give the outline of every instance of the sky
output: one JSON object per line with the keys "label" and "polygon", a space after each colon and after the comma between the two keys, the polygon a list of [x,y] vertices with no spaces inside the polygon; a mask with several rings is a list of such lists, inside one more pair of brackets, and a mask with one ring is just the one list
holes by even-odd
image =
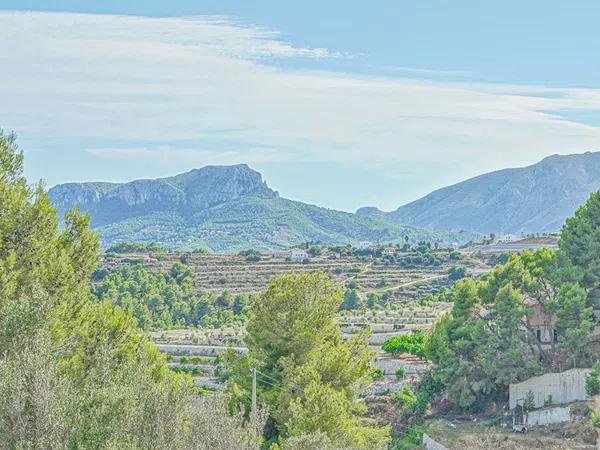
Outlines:
{"label": "sky", "polygon": [[366,205],[390,211],[433,190],[489,171],[532,164],[549,155],[600,151],[600,2],[544,0],[490,2],[459,0],[304,1],[226,0],[212,1],[144,0],[62,1],[0,0],[0,128],[16,131],[26,158],[26,173],[30,180],[45,179],[47,186],[74,181],[123,181],[172,175],[209,164],[246,163],[263,174],[269,185],[283,196],[349,212]]}

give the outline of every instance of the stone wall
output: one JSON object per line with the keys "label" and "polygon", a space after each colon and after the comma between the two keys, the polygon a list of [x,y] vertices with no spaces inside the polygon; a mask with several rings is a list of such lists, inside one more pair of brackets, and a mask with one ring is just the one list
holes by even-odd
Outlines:
{"label": "stone wall", "polygon": [[519,401],[521,405],[530,391],[533,393],[534,403],[535,407],[543,407],[547,401],[551,398],[551,404],[561,404],[588,399],[585,389],[585,379],[591,369],[571,369],[564,372],[558,373],[550,373],[540,376],[534,377],[520,383],[510,384],[509,389],[509,405],[510,409],[514,409]]}

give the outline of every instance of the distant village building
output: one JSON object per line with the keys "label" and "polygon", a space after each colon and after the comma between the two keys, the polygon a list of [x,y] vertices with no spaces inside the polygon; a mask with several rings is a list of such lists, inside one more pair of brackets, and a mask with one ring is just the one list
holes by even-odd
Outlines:
{"label": "distant village building", "polygon": [[303,260],[307,258],[308,258],[308,253],[305,251],[301,249],[293,249],[289,252],[289,256],[292,260],[296,261]]}
{"label": "distant village building", "polygon": [[356,248],[359,250],[365,250],[370,249],[375,247],[375,244],[369,241],[361,241],[356,244]]}
{"label": "distant village building", "polygon": [[294,248],[294,249],[278,251],[273,253],[273,258],[278,259],[286,259],[290,260],[299,261],[303,260],[309,257],[308,253],[302,249]]}
{"label": "distant village building", "polygon": [[382,251],[382,255],[384,256],[389,255],[394,255],[396,252],[396,248],[392,247],[387,247]]}
{"label": "distant village building", "polygon": [[158,262],[158,259],[153,256],[152,253],[149,253],[145,258],[145,263],[148,264],[153,264]]}
{"label": "distant village building", "polygon": [[515,242],[521,239],[520,237],[514,234],[505,234],[500,236],[496,239],[496,243],[510,243]]}

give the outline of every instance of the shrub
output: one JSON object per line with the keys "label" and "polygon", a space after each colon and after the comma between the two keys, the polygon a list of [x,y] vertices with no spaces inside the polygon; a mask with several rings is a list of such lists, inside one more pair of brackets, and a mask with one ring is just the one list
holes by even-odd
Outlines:
{"label": "shrub", "polygon": [[396,355],[403,353],[409,353],[422,359],[426,359],[426,354],[423,334],[419,332],[416,332],[412,335],[405,335],[394,337],[389,339],[383,344],[382,349],[387,352]]}
{"label": "shrub", "polygon": [[466,268],[458,266],[452,266],[448,271],[448,276],[451,281],[459,280],[460,279],[465,277],[467,272],[466,273]]}
{"label": "shrub", "polygon": [[600,394],[600,361],[594,364],[591,372],[587,375],[586,380],[586,391],[589,396],[592,397]]}

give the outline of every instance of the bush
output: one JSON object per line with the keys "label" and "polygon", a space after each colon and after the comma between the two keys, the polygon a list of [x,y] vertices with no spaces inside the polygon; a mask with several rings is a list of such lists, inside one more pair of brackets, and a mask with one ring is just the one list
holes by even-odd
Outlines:
{"label": "bush", "polygon": [[418,401],[417,396],[414,392],[410,386],[405,386],[402,390],[393,394],[392,399],[396,404],[401,409],[413,412],[417,409]]}
{"label": "bush", "polygon": [[413,450],[420,449],[422,446],[423,435],[426,431],[426,428],[423,426],[414,426],[406,430],[402,438],[401,438],[393,444],[393,450]]}
{"label": "bush", "polygon": [[163,253],[167,250],[162,246],[155,243],[149,243],[149,244],[133,242],[119,242],[121,243],[116,243],[109,247],[106,252],[109,253],[143,253],[152,252]]}
{"label": "bush", "polygon": [[466,268],[458,266],[452,266],[448,271],[448,277],[451,281],[455,281],[465,277],[467,272],[466,273]]}
{"label": "bush", "polygon": [[600,361],[594,364],[591,372],[587,375],[586,380],[586,391],[589,396],[592,397],[600,394]]}
{"label": "bush", "polygon": [[404,368],[400,367],[395,372],[395,374],[396,378],[400,379],[404,378],[406,374],[406,370]]}
{"label": "bush", "polygon": [[402,353],[409,353],[422,359],[426,359],[426,354],[423,334],[419,332],[416,332],[412,335],[404,335],[391,338],[386,341],[382,347],[383,350],[394,355],[398,355]]}
{"label": "bush", "polygon": [[453,251],[449,253],[449,259],[453,261],[457,261],[462,259],[462,254],[459,252],[455,250],[453,250]]}

